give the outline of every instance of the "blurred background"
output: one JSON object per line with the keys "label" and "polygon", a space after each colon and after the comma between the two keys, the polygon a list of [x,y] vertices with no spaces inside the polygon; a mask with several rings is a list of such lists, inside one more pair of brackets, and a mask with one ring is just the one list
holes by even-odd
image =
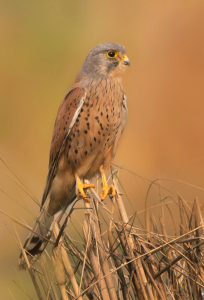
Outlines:
{"label": "blurred background", "polygon": [[[32,226],[34,222],[33,215],[37,217],[39,209],[28,193],[40,200],[47,173],[50,144],[54,122],[60,101],[72,84],[88,52],[98,43],[110,41],[123,44],[127,49],[131,65],[123,75],[123,84],[128,100],[129,118],[114,161],[119,168],[119,175],[129,199],[135,211],[143,217],[141,212],[145,207],[145,198],[150,182],[157,179],[162,188],[151,189],[147,203],[148,207],[158,203],[169,194],[176,201],[178,192],[191,204],[196,196],[204,204],[204,29],[204,2],[195,0],[147,1],[142,0],[116,1],[66,0],[50,1],[0,0],[0,161],[0,210],[12,217]],[[21,289],[25,289],[34,300],[36,296],[28,274],[17,272],[17,262],[20,251],[8,229],[13,230],[10,218],[1,212],[0,217],[0,299],[30,299]],[[27,230],[15,224],[22,242],[27,238]],[[20,188],[14,176],[13,171],[26,188]],[[167,232],[171,233],[171,221]],[[25,210],[26,206],[32,214]],[[167,224],[169,216],[166,212]],[[161,212],[160,208],[154,214]]]}

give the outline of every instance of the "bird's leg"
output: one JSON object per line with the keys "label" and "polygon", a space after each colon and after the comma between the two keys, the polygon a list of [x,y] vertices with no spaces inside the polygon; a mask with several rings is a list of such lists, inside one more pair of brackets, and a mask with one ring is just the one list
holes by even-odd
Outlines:
{"label": "bird's leg", "polygon": [[116,194],[116,190],[114,185],[113,184],[109,186],[108,186],[106,178],[103,167],[102,165],[100,168],[100,171],[102,179],[102,191],[100,197],[100,198],[102,201],[105,200],[106,196],[109,194],[111,194],[114,198]]}
{"label": "bird's leg", "polygon": [[86,194],[84,190],[88,189],[89,188],[93,188],[96,186],[93,184],[85,184],[80,180],[78,175],[76,174],[75,173],[76,183],[76,191],[78,198],[83,197],[85,201],[86,200],[88,202],[90,202],[90,200],[87,196],[86,198]]}

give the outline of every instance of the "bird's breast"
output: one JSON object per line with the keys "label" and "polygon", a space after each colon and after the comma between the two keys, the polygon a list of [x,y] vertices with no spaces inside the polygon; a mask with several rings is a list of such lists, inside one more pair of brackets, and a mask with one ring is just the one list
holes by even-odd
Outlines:
{"label": "bird's breast", "polygon": [[120,82],[109,79],[96,79],[82,84],[82,86],[86,92],[86,98],[79,114],[67,140],[66,149],[68,164],[70,164],[73,169],[77,169],[82,168],[84,174],[90,169],[97,156],[99,157],[98,165],[102,164],[103,159],[103,153],[105,154],[108,149],[113,143],[119,132],[122,119],[122,103],[124,95]]}

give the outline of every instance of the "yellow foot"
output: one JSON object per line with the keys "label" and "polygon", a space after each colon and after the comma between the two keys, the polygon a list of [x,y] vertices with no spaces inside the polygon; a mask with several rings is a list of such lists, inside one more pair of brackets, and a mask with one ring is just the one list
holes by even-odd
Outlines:
{"label": "yellow foot", "polygon": [[112,197],[115,197],[116,193],[116,190],[114,185],[112,185],[108,186],[105,174],[103,170],[103,167],[100,167],[100,171],[102,176],[102,191],[100,195],[100,198],[102,201],[105,200],[105,199],[108,194],[112,195]]}
{"label": "yellow foot", "polygon": [[96,186],[93,184],[85,184],[81,181],[77,175],[78,174],[75,174],[76,182],[76,191],[78,198],[79,198],[83,197],[85,201],[87,201],[89,204],[90,200],[87,196],[86,198],[86,194],[84,190],[88,189],[89,188],[93,188]]}

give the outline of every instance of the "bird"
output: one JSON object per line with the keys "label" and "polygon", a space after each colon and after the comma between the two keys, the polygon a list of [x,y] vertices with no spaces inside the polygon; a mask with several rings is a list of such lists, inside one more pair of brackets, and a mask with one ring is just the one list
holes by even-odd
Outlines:
{"label": "bird", "polygon": [[45,248],[52,234],[50,230],[54,216],[60,211],[68,207],[77,197],[85,199],[88,203],[89,199],[86,195],[86,189],[95,187],[92,183],[84,183],[85,180],[90,180],[98,174],[102,176],[102,191],[100,195],[101,200],[104,200],[108,194],[115,195],[115,189],[114,185],[108,186],[106,176],[116,152],[117,146],[125,126],[128,114],[127,99],[123,89],[121,76],[124,71],[130,64],[126,49],[123,45],[110,42],[106,42],[97,45],[89,52],[77,76],[73,85],[69,90],[60,104],[56,118],[50,147],[49,168],[47,177],[41,201],[41,209],[40,214],[23,247],[19,261],[19,268],[24,270],[27,266],[26,260],[32,265],[38,258]]}

